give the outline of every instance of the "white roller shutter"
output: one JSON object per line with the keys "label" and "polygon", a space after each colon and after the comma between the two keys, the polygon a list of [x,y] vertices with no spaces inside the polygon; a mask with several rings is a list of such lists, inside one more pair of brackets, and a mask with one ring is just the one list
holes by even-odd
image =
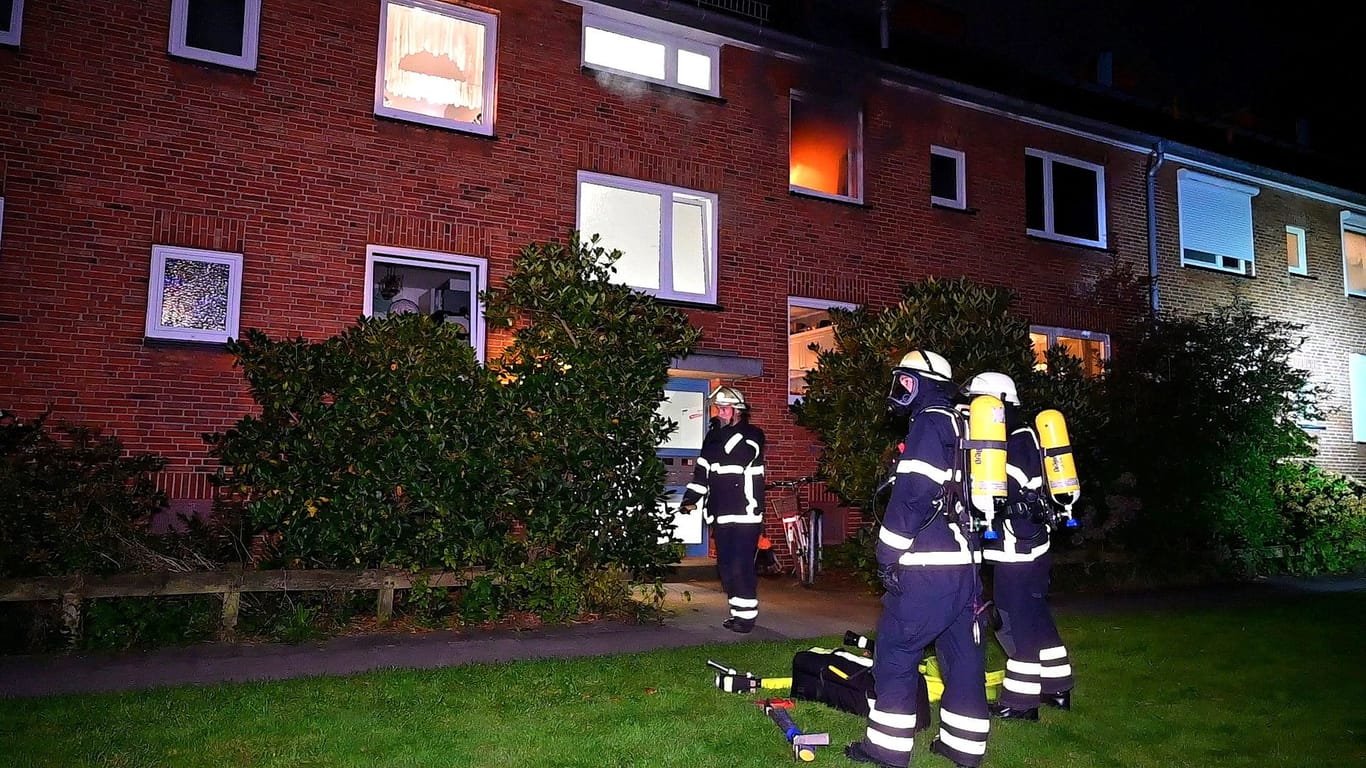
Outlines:
{"label": "white roller shutter", "polygon": [[1189,258],[1185,252],[1193,251],[1225,257],[1251,265],[1254,260],[1251,199],[1260,191],[1255,187],[1182,169],[1178,175],[1180,237],[1184,262],[1209,263],[1200,257]]}

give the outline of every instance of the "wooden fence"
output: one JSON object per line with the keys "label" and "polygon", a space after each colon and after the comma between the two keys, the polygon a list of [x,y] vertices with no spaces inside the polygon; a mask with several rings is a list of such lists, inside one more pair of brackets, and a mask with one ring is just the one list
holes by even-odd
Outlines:
{"label": "wooden fence", "polygon": [[69,641],[74,642],[81,635],[81,601],[91,598],[167,596],[222,594],[221,629],[224,637],[232,638],[237,625],[241,592],[321,591],[377,591],[376,615],[382,622],[391,619],[395,591],[423,583],[431,587],[454,587],[466,585],[484,573],[483,569],[473,568],[458,572],[435,570],[413,572],[397,570],[249,570],[236,565],[221,571],[111,575],[103,577],[75,576],[0,580],[0,602],[60,601],[64,631]]}

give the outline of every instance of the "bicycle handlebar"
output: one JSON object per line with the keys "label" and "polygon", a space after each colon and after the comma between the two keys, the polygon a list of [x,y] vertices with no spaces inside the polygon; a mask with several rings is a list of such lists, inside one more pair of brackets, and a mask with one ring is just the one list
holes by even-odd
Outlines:
{"label": "bicycle handlebar", "polygon": [[814,476],[806,476],[790,480],[768,482],[766,488],[795,488],[801,485],[817,482],[817,478]]}

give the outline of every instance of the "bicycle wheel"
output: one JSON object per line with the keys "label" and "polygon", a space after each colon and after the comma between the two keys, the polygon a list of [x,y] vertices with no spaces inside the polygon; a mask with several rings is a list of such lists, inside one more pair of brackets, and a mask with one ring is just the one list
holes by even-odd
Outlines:
{"label": "bicycle wheel", "polygon": [[809,544],[802,541],[804,534],[800,532],[794,545],[792,554],[796,565],[795,571],[801,584],[806,585],[810,585],[812,576],[809,567],[809,560],[808,553],[810,549]]}
{"label": "bicycle wheel", "polygon": [[823,515],[820,509],[812,509],[809,513],[809,522],[807,526],[807,542],[803,558],[804,566],[803,583],[809,586],[813,584],[821,568],[821,558],[823,531]]}

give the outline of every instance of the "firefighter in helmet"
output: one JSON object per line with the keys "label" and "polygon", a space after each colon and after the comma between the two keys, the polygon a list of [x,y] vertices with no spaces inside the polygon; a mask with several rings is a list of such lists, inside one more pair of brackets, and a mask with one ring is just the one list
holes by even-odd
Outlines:
{"label": "firefighter in helmet", "polygon": [[708,432],[694,470],[694,475],[683,496],[681,509],[701,508],[707,523],[712,526],[716,542],[717,564],[722,586],[728,597],[730,616],[722,626],[738,633],[751,633],[758,618],[757,577],[755,562],[763,522],[765,477],[764,472],[765,434],[743,416],[749,407],[740,391],[731,386],[720,386],[710,396],[720,426]]}
{"label": "firefighter in helmet", "polygon": [[864,739],[845,747],[850,760],[894,768],[908,767],[915,732],[929,724],[917,722],[917,690],[920,683],[919,665],[927,647],[933,644],[946,685],[940,704],[940,729],[930,748],[959,766],[976,766],[983,760],[990,723],[984,683],[985,661],[979,612],[976,535],[964,508],[961,418],[952,406],[955,392],[950,364],[940,354],[920,350],[907,353],[894,368],[887,406],[894,414],[911,418],[876,548],[879,573],[886,590],[874,654],[875,699],[871,701]]}
{"label": "firefighter in helmet", "polygon": [[1002,372],[984,372],[974,377],[968,384],[967,395],[994,395],[1004,403],[1007,434],[1007,504],[999,538],[984,541],[983,558],[993,569],[993,599],[1000,621],[996,636],[1007,656],[1005,677],[998,701],[991,706],[992,714],[1003,719],[1037,721],[1040,703],[1069,710],[1073,680],[1069,658],[1046,600],[1050,579],[1050,529],[1039,435],[1020,413],[1020,401],[1014,381]]}

